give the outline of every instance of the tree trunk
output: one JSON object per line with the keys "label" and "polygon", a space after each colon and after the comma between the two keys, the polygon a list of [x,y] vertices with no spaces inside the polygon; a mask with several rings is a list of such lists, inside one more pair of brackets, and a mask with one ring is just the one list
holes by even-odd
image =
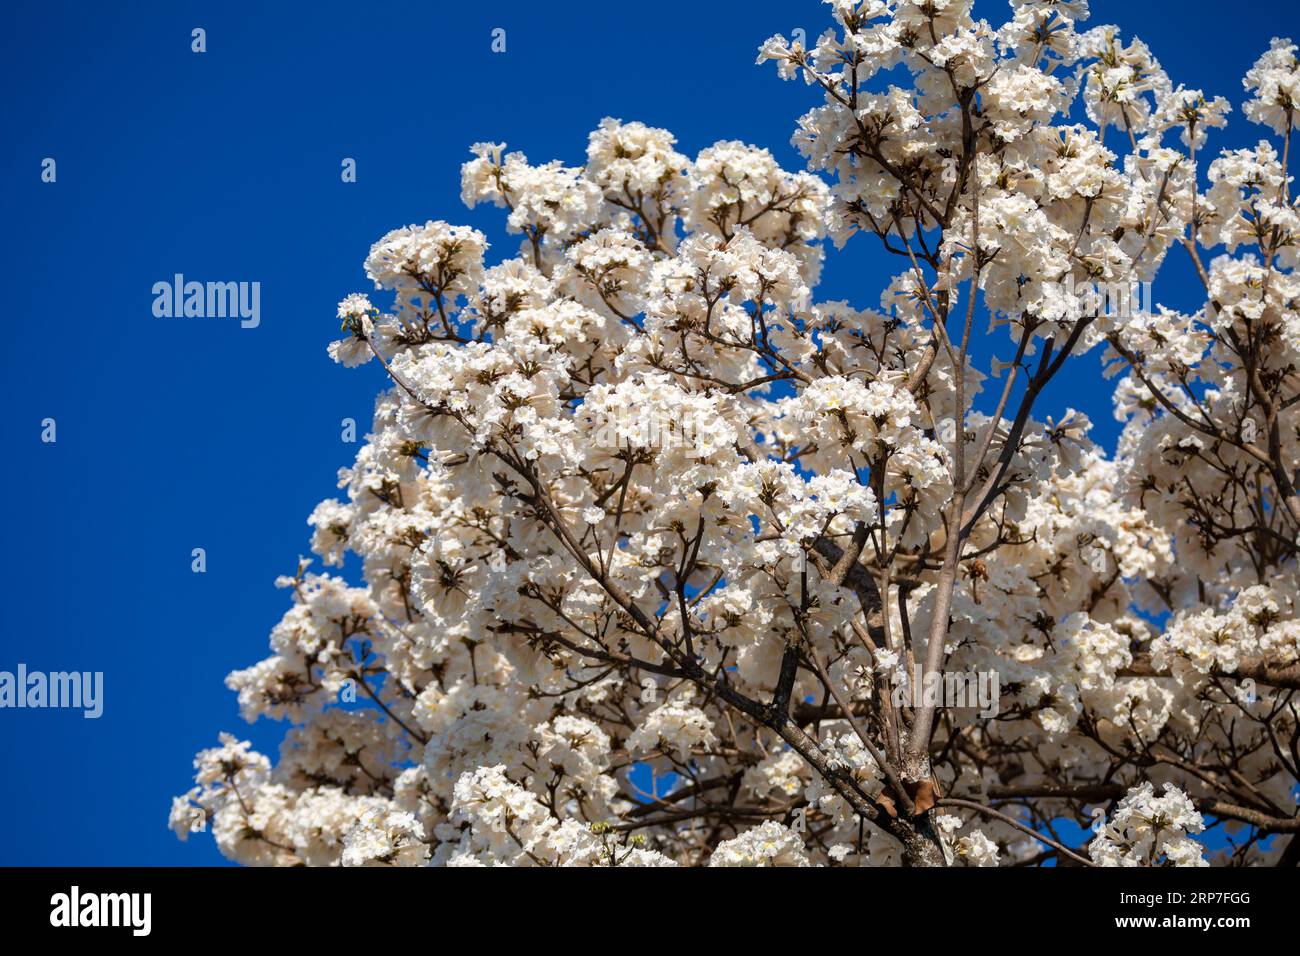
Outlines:
{"label": "tree trunk", "polygon": [[929,811],[919,817],[909,825],[902,836],[904,865],[911,867],[944,867],[948,865],[939,834],[930,821],[934,811]]}

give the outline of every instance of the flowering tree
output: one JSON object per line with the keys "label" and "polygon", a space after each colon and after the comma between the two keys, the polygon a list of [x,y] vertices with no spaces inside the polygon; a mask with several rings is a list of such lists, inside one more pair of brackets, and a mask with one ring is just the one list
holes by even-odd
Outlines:
{"label": "flowering tree", "polygon": [[[916,864],[1205,865],[1211,855],[1194,835],[1213,825],[1233,835],[1218,862],[1297,864],[1300,654],[1297,467],[1300,463],[1300,215],[1285,171],[1300,89],[1296,46],[1277,39],[1246,76],[1245,116],[1275,136],[1202,164],[1207,137],[1230,113],[1228,101],[1173,85],[1148,48],[1109,25],[1083,31],[1087,0],[1011,0],[1012,19],[997,28],[973,15],[971,0],[831,0],[834,23],[809,50],[773,36],[758,56],[820,96],[793,137],[809,168],[788,173],[764,149],[723,141],[688,159],[667,131],[606,119],[589,139],[585,166],[537,165],[497,144],[477,144],[461,178],[465,203],[502,206],[520,253],[489,267],[482,233],[440,221],[395,230],[374,244],[365,267],[389,307],[350,294],[338,308],[346,334],[329,351],[346,366],[377,360],[388,376],[368,438],[339,481],[347,496],[316,507],[312,548],[327,567],[360,556],[362,586],[299,565],[269,659],[228,677],[244,715],[291,722],[276,765],[230,735],[196,759],[196,787],[175,802],[171,820],[180,837],[210,823],[223,854],[244,863],[640,865]],[[1068,361],[1089,350],[1105,352],[1123,432],[1113,456],[1091,443],[1082,414],[1035,418],[1035,402]],[[898,269],[873,309],[814,299],[825,241],[874,243]],[[1208,300],[1194,315],[1078,291],[1150,282],[1168,254],[1190,257]],[[973,675],[996,700],[954,701],[955,675]],[[1094,830],[1090,843],[1072,850],[1056,834],[1062,818]]]}

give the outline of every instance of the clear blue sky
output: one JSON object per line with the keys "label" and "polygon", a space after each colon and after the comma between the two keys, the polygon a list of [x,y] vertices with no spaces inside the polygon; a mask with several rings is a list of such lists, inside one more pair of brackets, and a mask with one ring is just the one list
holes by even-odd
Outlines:
{"label": "clear blue sky", "polygon": [[[720,138],[766,145],[790,168],[798,163],[788,137],[814,94],[753,63],[757,46],[769,35],[802,27],[814,38],[830,22],[822,3],[661,0],[652,6],[604,2],[390,3],[314,2],[296,13],[286,4],[160,2],[116,4],[8,1],[0,34],[4,149],[0,153],[5,329],[0,351],[0,494],[8,503],[0,546],[6,600],[0,626],[0,667],[105,672],[105,715],[95,722],[68,711],[0,711],[0,864],[195,864],[221,861],[208,836],[181,845],[165,827],[170,798],[189,787],[191,755],[229,729],[274,754],[282,726],[244,724],[222,677],[267,655],[267,634],[288,603],[272,584],[308,547],[307,516],[356,449],[339,441],[344,416],[366,425],[382,375],[374,366],[348,372],[325,357],[341,296],[368,288],[360,265],[371,242],[396,225],[441,218],[483,227],[503,252],[516,246],[493,211],[466,212],[459,203],[459,167],[473,141],[504,140],[536,160],[583,161],[587,133],[606,115],[670,128],[689,155]],[[1274,35],[1300,35],[1294,0],[1262,0],[1232,8],[1206,2],[1093,0],[1093,23],[1117,22],[1146,39],[1175,80],[1241,101],[1240,77]],[[261,281],[261,326],[243,331],[234,320],[154,319],[151,286],[179,272],[193,279]],[[1046,398],[1048,412],[1073,405],[1090,413],[1107,444],[1116,433],[1094,355],[1082,360]],[[866,240],[829,267],[820,295],[876,306],[881,272]],[[1198,297],[1180,262],[1156,287],[1157,297],[1188,308]],[[1210,145],[1247,145],[1260,129],[1236,123]],[[979,0],[976,11],[1000,23],[1006,4]],[[359,182],[340,182],[341,158],[357,159]],[[193,27],[206,28],[208,53],[190,53]],[[57,419],[58,443],[40,443],[40,422]],[[494,27],[508,30],[504,56],[488,48]],[[194,547],[207,549],[207,574],[189,570]],[[39,181],[44,157],[57,159],[57,183]]]}

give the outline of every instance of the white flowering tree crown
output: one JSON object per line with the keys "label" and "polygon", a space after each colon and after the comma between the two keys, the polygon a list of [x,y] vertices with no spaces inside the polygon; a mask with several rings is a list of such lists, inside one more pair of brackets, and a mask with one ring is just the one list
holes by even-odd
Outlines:
{"label": "white flowering tree crown", "polygon": [[[814,102],[793,135],[807,168],[787,172],[766,149],[724,140],[687,157],[668,131],[607,118],[589,137],[584,165],[536,164],[498,144],[476,144],[461,176],[464,203],[500,206],[519,252],[489,265],[484,234],[440,221],[398,228],[376,242],[364,266],[384,305],[353,293],[338,308],[345,334],[329,353],[347,367],[377,360],[387,375],[370,431],[332,498],[314,509],[312,549],[326,568],[359,557],[360,582],[298,566],[266,660],[227,678],[245,716],[289,723],[277,762],[230,735],[197,757],[195,787],[174,802],[171,823],[183,839],[202,822],[228,857],[247,864],[644,865],[1193,865],[1298,862],[1300,475],[1300,215],[1287,170],[1300,87],[1296,45],[1277,38],[1245,77],[1244,118],[1263,127],[1257,146],[1206,157],[1207,141],[1231,113],[1227,99],[1174,85],[1147,46],[1110,25],[1085,29],[1087,0],[1013,0],[1006,23],[978,19],[970,0],[830,0],[833,24],[808,48],[775,35],[759,51],[786,79],[803,79]],[[1082,413],[1043,416],[1039,396],[1065,365],[1090,349],[1106,358],[1122,433],[1112,453],[1095,446]],[[855,304],[815,296],[823,255],[849,242],[873,245],[897,274]],[[1077,293],[1151,282],[1167,256],[1188,257],[1207,302],[1193,314]],[[1092,830],[1085,846],[1060,836],[1061,820]],[[1225,831],[1227,849],[1207,851],[1206,829]]]}

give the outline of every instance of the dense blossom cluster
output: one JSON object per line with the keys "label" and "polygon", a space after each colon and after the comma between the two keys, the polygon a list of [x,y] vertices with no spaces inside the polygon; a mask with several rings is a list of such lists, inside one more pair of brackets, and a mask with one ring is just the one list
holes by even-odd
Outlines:
{"label": "dense blossom cluster", "polygon": [[[376,359],[388,378],[364,446],[311,517],[313,551],[327,569],[359,558],[361,587],[301,564],[282,584],[294,597],[263,662],[228,677],[244,716],[291,723],[276,764],[230,735],[197,757],[195,787],[174,802],[172,825],[184,839],[201,819],[228,857],[249,864],[436,865],[1001,865],[1058,859],[1085,866],[1297,862],[1300,475],[1300,215],[1286,167],[1300,82],[1295,45],[1278,39],[1245,77],[1244,115],[1274,137],[1206,161],[1202,151],[1232,110],[1226,98],[1174,85],[1147,46],[1110,25],[1085,29],[1087,0],[1013,0],[1006,24],[977,19],[971,0],[830,0],[834,23],[810,48],[773,36],[758,55],[820,95],[793,135],[808,168],[790,173],[766,150],[726,140],[687,157],[667,131],[608,119],[589,137],[585,165],[537,164],[500,144],[476,144],[461,177],[464,203],[500,206],[519,251],[490,265],[482,232],[440,221],[399,228],[378,240],[364,264],[377,296],[347,295],[331,357],[349,367]],[[1064,364],[1090,348],[1107,359],[1123,434],[1112,455],[1095,446],[1080,412],[1045,415],[1035,402]],[[1146,283],[1170,255],[1187,256],[1206,289],[1204,310],[1081,308],[1076,283]],[[827,244],[876,243],[898,270],[871,304],[816,299]],[[996,716],[897,691],[948,671],[997,676]],[[1063,816],[1097,829],[1090,845],[1069,850],[1052,829]],[[1226,828],[1233,846],[1211,855],[1197,837]]]}
{"label": "dense blossom cluster", "polygon": [[1206,866],[1201,846],[1187,835],[1204,830],[1202,818],[1186,795],[1166,782],[1164,796],[1156,797],[1149,782],[1127,793],[1119,803],[1112,819],[1099,827],[1097,835],[1089,847],[1089,853],[1094,861],[1106,866],[1149,866],[1164,863],[1177,866]]}

